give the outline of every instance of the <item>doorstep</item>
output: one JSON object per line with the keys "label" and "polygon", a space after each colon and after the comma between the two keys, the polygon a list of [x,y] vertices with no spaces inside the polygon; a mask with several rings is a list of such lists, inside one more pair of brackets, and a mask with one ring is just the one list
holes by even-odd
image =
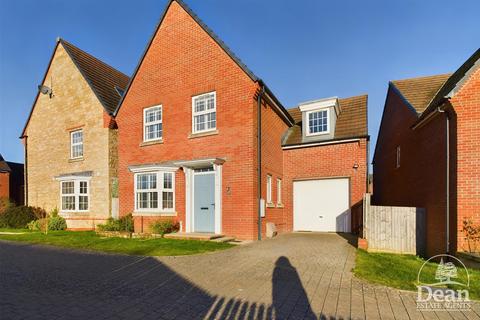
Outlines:
{"label": "doorstep", "polygon": [[180,232],[176,233],[165,234],[164,236],[165,238],[174,239],[193,240],[197,240],[206,241],[210,240],[224,237],[225,236],[221,234],[207,233],[200,233],[192,232],[194,233]]}

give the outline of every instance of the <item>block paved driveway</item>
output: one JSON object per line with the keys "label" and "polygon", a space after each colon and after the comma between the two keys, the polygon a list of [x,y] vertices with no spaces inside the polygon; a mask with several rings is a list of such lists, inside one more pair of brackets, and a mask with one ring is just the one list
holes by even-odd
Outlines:
{"label": "block paved driveway", "polygon": [[415,310],[414,294],[365,284],[352,276],[351,270],[354,265],[355,250],[344,237],[334,234],[298,234],[283,235],[276,238],[219,252],[194,256],[158,258],[103,254],[0,241],[0,319],[7,319],[319,319],[479,319],[478,310],[462,313],[457,312],[447,313],[419,312]]}

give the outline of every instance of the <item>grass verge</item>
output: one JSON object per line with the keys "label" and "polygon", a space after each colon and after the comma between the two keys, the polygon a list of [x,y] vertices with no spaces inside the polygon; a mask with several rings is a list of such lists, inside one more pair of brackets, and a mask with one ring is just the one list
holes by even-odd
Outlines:
{"label": "grass verge", "polygon": [[[357,250],[356,265],[353,271],[357,277],[368,281],[374,283],[405,290],[417,291],[417,278],[419,270],[426,261],[414,255],[402,255],[383,253],[370,253],[361,249]],[[469,294],[471,299],[480,300],[480,270],[468,268],[468,272],[470,280]],[[429,261],[425,266],[421,274],[421,282],[435,283],[435,273],[439,264]],[[455,280],[466,284],[467,275],[463,268],[457,268],[459,277]],[[451,286],[456,289],[461,287]]]}
{"label": "grass verge", "polygon": [[0,229],[0,232],[26,232],[23,234],[0,234],[0,239],[12,241],[18,241],[36,244],[42,244],[51,245],[69,248],[84,249],[114,253],[149,256],[165,256],[188,255],[208,252],[225,249],[232,247],[233,245],[225,243],[218,243],[207,241],[181,240],[173,239],[141,239],[107,238],[101,237],[92,231],[51,231],[46,235],[40,232],[31,232],[23,230]]}

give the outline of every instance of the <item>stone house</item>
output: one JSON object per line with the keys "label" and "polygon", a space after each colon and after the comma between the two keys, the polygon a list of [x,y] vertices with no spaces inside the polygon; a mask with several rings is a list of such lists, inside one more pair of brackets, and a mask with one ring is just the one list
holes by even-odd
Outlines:
{"label": "stone house", "polygon": [[151,223],[163,219],[174,219],[180,223],[182,232],[200,232],[231,235],[241,239],[256,239],[265,236],[267,223],[274,223],[279,232],[297,231],[319,231],[350,232],[350,207],[361,200],[367,186],[368,162],[367,96],[360,96],[342,99],[335,97],[301,103],[295,108],[287,110],[263,81],[244,65],[220,39],[181,0],[170,0],[137,66],[114,115],[118,125],[119,183],[120,215],[133,214],[136,232],[149,232]]}
{"label": "stone house", "polygon": [[112,215],[112,206],[115,206],[117,172],[117,128],[112,114],[128,81],[127,76],[89,54],[62,39],[57,39],[53,53],[21,136],[25,149],[26,205],[44,207],[47,211],[58,207],[61,216],[65,217],[69,229],[91,229]]}
{"label": "stone house", "polygon": [[453,253],[469,249],[463,230],[463,222],[470,218],[475,225],[480,225],[480,177],[476,168],[480,153],[480,65],[480,48],[453,73],[393,81],[389,85],[373,162],[374,176],[374,189],[373,202],[378,205],[422,207],[426,209],[426,243],[428,256],[448,252]]}

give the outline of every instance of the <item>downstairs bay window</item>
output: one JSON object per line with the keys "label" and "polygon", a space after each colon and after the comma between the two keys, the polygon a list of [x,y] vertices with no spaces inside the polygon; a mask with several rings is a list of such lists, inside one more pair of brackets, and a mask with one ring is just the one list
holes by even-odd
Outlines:
{"label": "downstairs bay window", "polygon": [[175,179],[174,172],[169,172],[157,171],[159,172],[137,173],[135,175],[135,212],[165,212],[172,213],[175,211],[174,204],[174,187]]}
{"label": "downstairs bay window", "polygon": [[66,180],[60,182],[61,204],[61,212],[87,212],[89,209],[89,180]]}

